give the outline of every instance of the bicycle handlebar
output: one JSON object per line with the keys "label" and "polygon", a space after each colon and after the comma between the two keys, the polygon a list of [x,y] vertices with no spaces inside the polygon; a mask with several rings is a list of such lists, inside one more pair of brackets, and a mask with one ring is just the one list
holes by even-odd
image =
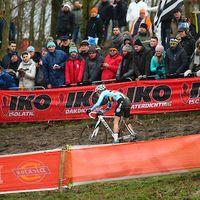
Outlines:
{"label": "bicycle handlebar", "polygon": [[94,118],[91,114],[94,113],[98,113],[93,111],[89,113],[89,117],[93,119],[96,119],[96,114]]}

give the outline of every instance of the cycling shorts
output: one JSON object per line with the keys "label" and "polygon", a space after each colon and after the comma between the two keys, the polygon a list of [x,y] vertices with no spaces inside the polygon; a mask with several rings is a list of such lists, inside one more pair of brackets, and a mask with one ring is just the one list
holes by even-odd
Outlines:
{"label": "cycling shorts", "polygon": [[120,117],[122,116],[126,118],[129,118],[130,114],[131,103],[129,98],[128,97],[126,98],[121,98],[117,101],[117,105],[115,109],[115,114],[113,115]]}

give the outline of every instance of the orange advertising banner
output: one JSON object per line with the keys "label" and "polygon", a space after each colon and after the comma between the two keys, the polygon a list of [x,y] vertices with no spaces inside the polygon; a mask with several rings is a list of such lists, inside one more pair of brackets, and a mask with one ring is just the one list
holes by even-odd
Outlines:
{"label": "orange advertising banner", "polygon": [[55,150],[51,150],[47,151],[22,154],[8,155],[4,156],[0,156],[0,194],[6,193],[23,192],[58,189],[59,178],[60,162],[61,152],[60,148]]}
{"label": "orange advertising banner", "polygon": [[67,181],[63,184],[73,185],[77,185],[89,183],[110,181],[123,179],[136,178],[165,175],[184,173],[195,171],[200,171],[200,143],[199,145],[200,135],[193,135],[191,136],[187,136],[165,139],[131,143],[110,145],[92,146],[74,146],[71,150],[67,150],[65,155],[66,164],[65,162],[64,177]]}

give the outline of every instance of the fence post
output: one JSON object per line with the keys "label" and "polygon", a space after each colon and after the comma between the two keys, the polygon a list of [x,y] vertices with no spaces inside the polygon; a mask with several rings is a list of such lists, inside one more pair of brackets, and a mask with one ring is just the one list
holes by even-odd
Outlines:
{"label": "fence post", "polygon": [[63,191],[63,174],[64,170],[65,156],[65,149],[63,146],[61,153],[60,167],[59,176],[59,189],[61,195]]}

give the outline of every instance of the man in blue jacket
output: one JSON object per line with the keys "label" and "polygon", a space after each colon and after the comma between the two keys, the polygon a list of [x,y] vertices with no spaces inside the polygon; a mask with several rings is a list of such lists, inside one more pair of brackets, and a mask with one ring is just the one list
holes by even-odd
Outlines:
{"label": "man in blue jacket", "polygon": [[46,81],[47,87],[48,89],[61,87],[65,82],[65,65],[67,58],[68,60],[68,56],[64,51],[60,50],[57,50],[56,47],[55,43],[53,41],[49,41],[47,44],[48,51],[49,51],[43,58],[43,63],[42,67],[45,83]]}

